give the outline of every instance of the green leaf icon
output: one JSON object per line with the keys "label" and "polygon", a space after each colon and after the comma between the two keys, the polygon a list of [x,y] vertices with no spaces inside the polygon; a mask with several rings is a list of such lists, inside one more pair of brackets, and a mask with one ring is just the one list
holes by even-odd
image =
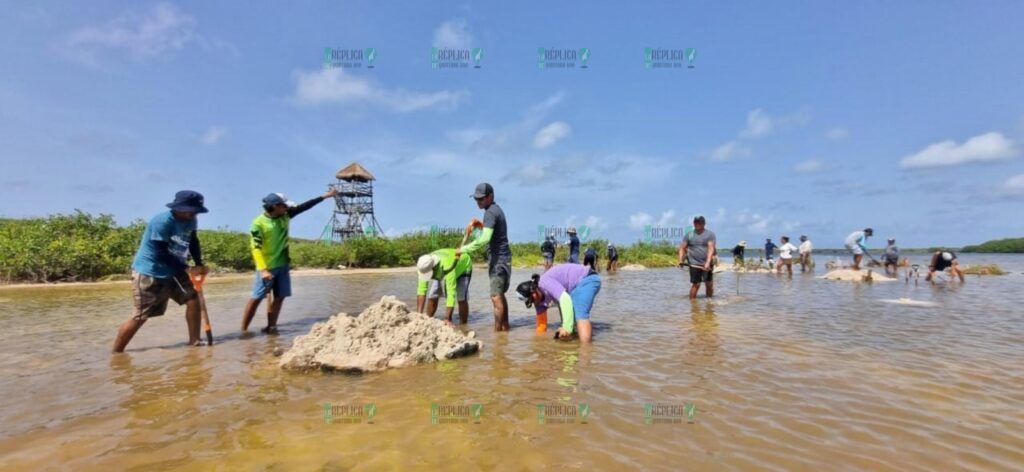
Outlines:
{"label": "green leaf icon", "polygon": [[691,402],[684,405],[684,411],[686,414],[689,421],[692,421],[695,415],[696,411],[696,407],[694,403]]}

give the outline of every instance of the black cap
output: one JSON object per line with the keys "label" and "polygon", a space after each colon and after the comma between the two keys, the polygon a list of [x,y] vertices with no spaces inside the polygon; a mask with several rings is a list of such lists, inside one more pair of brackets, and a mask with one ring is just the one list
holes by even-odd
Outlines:
{"label": "black cap", "polygon": [[693,217],[693,222],[699,222],[704,223],[705,221],[705,217],[702,215],[697,215]]}
{"label": "black cap", "polygon": [[209,211],[204,206],[204,198],[202,194],[198,192],[190,190],[183,190],[176,193],[174,201],[165,205],[174,211],[198,213],[206,213]]}
{"label": "black cap", "polygon": [[476,186],[474,194],[471,195],[472,198],[478,199],[483,198],[489,195],[492,195],[494,191],[492,186],[488,183],[481,183]]}
{"label": "black cap", "polygon": [[870,228],[865,228],[864,232],[870,235],[873,235],[873,229],[869,227]]}
{"label": "black cap", "polygon": [[517,286],[516,291],[519,299],[524,301],[527,308],[532,307],[533,302],[533,298],[532,294],[535,287],[535,283],[531,280],[529,280],[521,283]]}

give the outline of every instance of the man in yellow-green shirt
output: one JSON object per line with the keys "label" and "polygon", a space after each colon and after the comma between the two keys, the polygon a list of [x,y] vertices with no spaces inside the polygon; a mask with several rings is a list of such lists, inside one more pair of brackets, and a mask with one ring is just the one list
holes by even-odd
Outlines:
{"label": "man in yellow-green shirt", "polygon": [[296,205],[280,193],[269,194],[263,200],[264,213],[254,219],[250,228],[250,245],[256,269],[256,273],[252,294],[243,311],[242,332],[247,330],[261,301],[269,294],[273,295],[267,314],[269,323],[261,331],[267,334],[277,334],[276,323],[285,298],[291,296],[289,241],[289,229],[290,219],[306,211],[328,198],[334,197],[338,191],[333,188],[324,194],[301,204]]}
{"label": "man in yellow-green shirt", "polygon": [[[440,249],[420,257],[417,263],[418,278],[417,293],[417,311],[433,317],[437,307],[440,296],[445,296],[446,302],[446,320],[451,323],[456,299],[458,299],[460,323],[464,324],[468,323],[468,291],[472,273],[472,262],[469,254],[462,254],[456,260],[456,249]],[[428,308],[424,312],[425,302]]]}

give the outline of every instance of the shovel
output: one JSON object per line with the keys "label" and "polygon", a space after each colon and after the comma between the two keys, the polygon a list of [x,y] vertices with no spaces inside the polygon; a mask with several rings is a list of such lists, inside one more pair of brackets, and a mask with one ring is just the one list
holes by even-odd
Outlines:
{"label": "shovel", "polygon": [[203,293],[203,283],[205,282],[206,274],[193,274],[190,277],[197,293],[201,311],[201,318],[207,339],[208,345],[213,345],[213,340],[212,329],[209,318],[207,307]]}

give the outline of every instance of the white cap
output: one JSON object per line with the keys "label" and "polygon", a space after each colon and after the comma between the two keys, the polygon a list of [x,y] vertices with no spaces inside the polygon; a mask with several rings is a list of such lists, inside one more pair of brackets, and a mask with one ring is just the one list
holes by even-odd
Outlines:
{"label": "white cap", "polygon": [[438,262],[436,256],[428,254],[420,257],[417,262],[417,268],[419,281],[429,281],[432,277],[433,269]]}
{"label": "white cap", "polygon": [[953,257],[953,255],[949,252],[943,252],[942,254],[942,258],[946,261],[952,261]]}

